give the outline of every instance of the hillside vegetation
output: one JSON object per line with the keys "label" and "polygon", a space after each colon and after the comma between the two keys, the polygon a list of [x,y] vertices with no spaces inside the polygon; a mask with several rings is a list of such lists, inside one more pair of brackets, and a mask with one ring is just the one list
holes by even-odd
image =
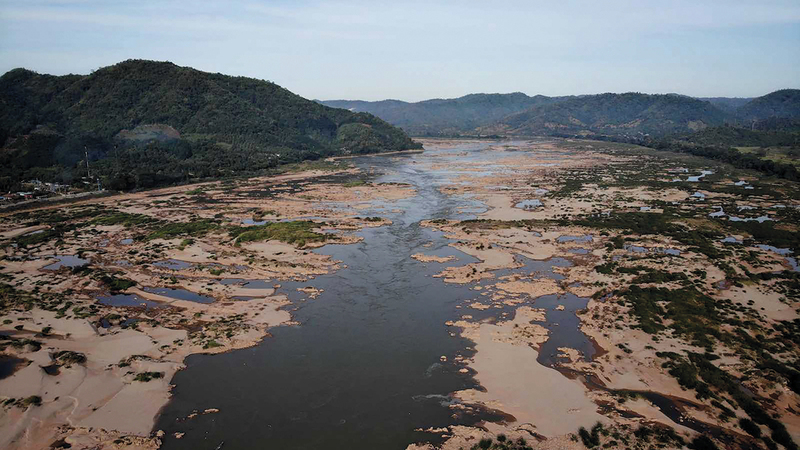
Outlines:
{"label": "hillside vegetation", "polygon": [[800,118],[800,89],[783,89],[752,100],[736,110],[736,115],[739,120],[746,122],[758,121],[770,118]]}
{"label": "hillside vegetation", "polygon": [[482,129],[488,133],[523,135],[553,134],[582,135],[602,134],[609,135],[629,135],[656,134],[661,135],[698,129],[723,123],[726,116],[724,112],[707,102],[679,95],[651,95],[635,93],[605,94],[573,98],[552,104],[537,106],[526,111],[505,117],[496,124]]}
{"label": "hillside vegetation", "polygon": [[358,112],[367,112],[377,116],[415,136],[456,136],[475,133],[476,129],[501,119],[511,114],[523,111],[536,106],[558,102],[567,97],[548,97],[539,95],[531,97],[518,92],[507,94],[472,94],[453,99],[435,99],[412,103],[395,100],[387,100],[374,102],[343,100],[333,100],[320,102],[326,105]]}
{"label": "hillside vegetation", "polygon": [[755,147],[775,147],[779,146],[796,147],[800,146],[800,121],[793,128],[763,128],[765,124],[760,124],[762,128],[756,127],[749,128],[727,125],[711,127],[686,135],[676,137],[677,140],[700,145],[720,146]]}
{"label": "hillside vegetation", "polygon": [[130,60],[84,75],[50,76],[16,68],[0,77],[0,143],[4,144],[0,156],[0,189],[9,189],[22,179],[36,177],[49,181],[73,182],[82,172],[78,168],[87,150],[93,167],[109,187],[122,189],[151,186],[200,177],[212,177],[261,171],[289,163],[335,155],[368,153],[419,148],[404,132],[369,114],[331,108],[303,98],[271,82],[204,72],[164,62]]}
{"label": "hillside vegetation", "polygon": [[677,94],[655,95],[635,93],[587,95],[562,97],[530,96],[521,93],[505,94],[474,94],[454,99],[439,99],[410,103],[394,100],[374,102],[334,100],[322,102],[327,105],[372,113],[416,136],[489,135],[529,135],[633,138],[660,137],[678,134],[683,135],[711,127],[730,125],[751,128],[770,120],[800,118],[800,90],[785,89],[757,98],[708,98],[700,99]]}
{"label": "hillside vegetation", "polygon": [[542,136],[573,137],[634,143],[657,149],[684,152],[728,162],[738,167],[755,170],[793,180],[800,179],[800,90],[784,89],[756,98],[694,98],[678,94],[652,95],[638,93],[608,94],[562,97],[528,96],[524,94],[476,94],[454,99],[409,103],[392,100],[381,102],[342,101],[323,102],[330,105],[371,112],[414,135],[429,136]]}

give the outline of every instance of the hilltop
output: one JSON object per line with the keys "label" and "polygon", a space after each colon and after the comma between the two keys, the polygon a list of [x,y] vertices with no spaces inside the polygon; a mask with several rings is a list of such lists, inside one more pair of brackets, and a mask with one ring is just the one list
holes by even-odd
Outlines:
{"label": "hilltop", "polygon": [[204,72],[166,62],[130,60],[84,75],[55,76],[38,74],[27,69],[14,69],[0,77],[0,143],[4,144],[0,157],[0,188],[8,189],[21,179],[32,177],[69,182],[79,175],[75,168],[87,152],[108,186],[116,188],[148,187],[198,177],[214,177],[273,168],[283,164],[337,155],[393,151],[419,147],[404,132],[369,114],[331,108],[303,98],[271,82]]}

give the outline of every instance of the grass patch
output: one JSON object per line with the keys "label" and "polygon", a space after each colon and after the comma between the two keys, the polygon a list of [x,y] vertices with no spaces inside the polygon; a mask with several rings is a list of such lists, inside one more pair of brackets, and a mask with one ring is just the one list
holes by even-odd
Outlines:
{"label": "grass patch", "polygon": [[207,349],[219,347],[220,347],[224,346],[216,341],[216,340],[212,339],[208,341],[203,345],[203,349]]}
{"label": "grass patch", "polygon": [[98,280],[102,283],[113,293],[124,291],[136,285],[135,281],[129,279],[117,277],[113,274],[102,274]]}
{"label": "grass patch", "polygon": [[31,234],[27,234],[14,238],[14,242],[20,247],[25,248],[35,246],[51,240],[60,238],[67,230],[62,226],[55,226],[52,228],[46,229],[36,233]]}
{"label": "grass patch", "polygon": [[[689,287],[674,290],[658,287],[643,288],[634,285],[620,295],[632,308],[632,313],[639,321],[639,328],[648,333],[655,334],[668,328],[673,329],[676,334],[685,336],[696,345],[707,347],[711,347],[715,341],[711,338],[719,337],[719,325],[722,319],[713,299],[703,294],[693,287]],[[665,319],[672,321],[668,327],[664,325]]]}
{"label": "grass patch", "polygon": [[63,350],[58,352],[53,355],[53,358],[68,367],[74,364],[84,364],[86,361],[86,357],[83,353]]}
{"label": "grass patch", "polygon": [[19,403],[19,406],[26,408],[30,406],[41,406],[42,402],[42,398],[40,396],[34,395],[21,400]]}
{"label": "grass patch", "polygon": [[328,172],[342,170],[347,168],[351,165],[336,161],[316,160],[311,161],[306,161],[298,163],[292,163],[279,166],[278,173],[294,173],[311,170],[330,171]]}
{"label": "grass patch", "polygon": [[229,233],[235,240],[236,246],[243,242],[253,242],[275,240],[295,245],[302,247],[311,242],[324,242],[330,238],[329,235],[313,231],[313,229],[322,225],[311,221],[292,221],[288,222],[278,222],[249,227],[229,227]]}
{"label": "grass patch", "polygon": [[21,308],[25,310],[31,310],[35,306],[50,311],[57,311],[62,308],[66,300],[66,295],[63,293],[45,293],[37,292],[33,293],[16,289],[15,287],[5,283],[0,283],[0,312],[12,308]]}
{"label": "grass patch", "polygon": [[136,227],[148,225],[158,222],[158,220],[146,215],[138,214],[132,214],[121,212],[114,212],[116,213],[103,215],[92,220],[91,223],[95,225],[105,225],[107,226],[122,225],[127,228],[136,226]]}
{"label": "grass patch", "polygon": [[134,377],[134,381],[143,382],[148,382],[154,379],[159,379],[164,377],[164,372],[140,372]]}

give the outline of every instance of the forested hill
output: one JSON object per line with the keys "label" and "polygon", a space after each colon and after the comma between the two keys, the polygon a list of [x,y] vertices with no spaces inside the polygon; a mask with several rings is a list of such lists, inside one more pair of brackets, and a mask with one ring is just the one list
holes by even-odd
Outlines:
{"label": "forested hill", "polygon": [[736,110],[736,114],[739,119],[743,121],[761,121],[771,118],[779,118],[800,119],[800,89],[783,89],[754,99]]}
{"label": "forested hill", "polygon": [[526,135],[552,134],[559,135],[639,135],[650,134],[661,135],[689,131],[723,123],[728,115],[708,102],[680,95],[652,95],[636,93],[608,94],[577,97],[553,104],[538,106],[516,114],[505,117],[495,124],[482,129],[483,133]]}
{"label": "forested hill", "polygon": [[329,106],[348,109],[356,112],[367,112],[375,115],[394,125],[401,127],[410,134],[416,136],[448,136],[474,133],[477,128],[490,124],[506,116],[540,105],[554,103],[560,101],[566,97],[548,97],[540,95],[529,97],[521,92],[506,94],[472,94],[453,99],[435,99],[412,103],[395,100],[387,100],[372,102],[354,100],[336,100],[322,101],[321,103]]}
{"label": "forested hill", "polygon": [[673,134],[683,134],[725,124],[752,127],[754,122],[776,119],[800,119],[800,90],[785,89],[757,98],[696,98],[677,94],[655,95],[635,93],[587,95],[563,97],[529,96],[521,93],[507,94],[475,94],[453,99],[440,99],[411,103],[394,100],[374,102],[334,100],[322,102],[327,105],[372,113],[405,130],[411,135],[428,136],[457,135],[539,135],[639,138],[647,136],[661,137]]}
{"label": "forested hill", "polygon": [[392,151],[421,147],[402,131],[372,115],[328,107],[301,97],[271,82],[204,72],[166,62],[130,60],[84,75],[51,76],[38,74],[24,69],[15,69],[0,77],[0,172],[0,189],[9,189],[18,179],[36,177],[44,180],[71,182],[77,175],[76,166],[83,158],[85,149],[108,185],[117,188],[145,187],[199,177],[209,177],[267,169],[282,164],[335,155]]}

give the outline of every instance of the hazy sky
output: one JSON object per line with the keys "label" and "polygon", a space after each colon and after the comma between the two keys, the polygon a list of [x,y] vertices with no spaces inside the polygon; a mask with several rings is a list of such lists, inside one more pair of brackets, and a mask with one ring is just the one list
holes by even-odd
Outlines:
{"label": "hazy sky", "polygon": [[676,92],[697,96],[757,96],[785,87],[800,88],[800,0],[722,1],[675,0],[427,1],[253,1],[141,0],[131,1],[97,0],[0,1],[0,73],[19,66],[51,74],[83,73],[130,58],[165,60],[202,70],[271,80],[307,98],[373,100],[391,98],[413,101],[436,97],[455,97],[474,92],[515,92],[554,95],[636,91],[652,93]]}

